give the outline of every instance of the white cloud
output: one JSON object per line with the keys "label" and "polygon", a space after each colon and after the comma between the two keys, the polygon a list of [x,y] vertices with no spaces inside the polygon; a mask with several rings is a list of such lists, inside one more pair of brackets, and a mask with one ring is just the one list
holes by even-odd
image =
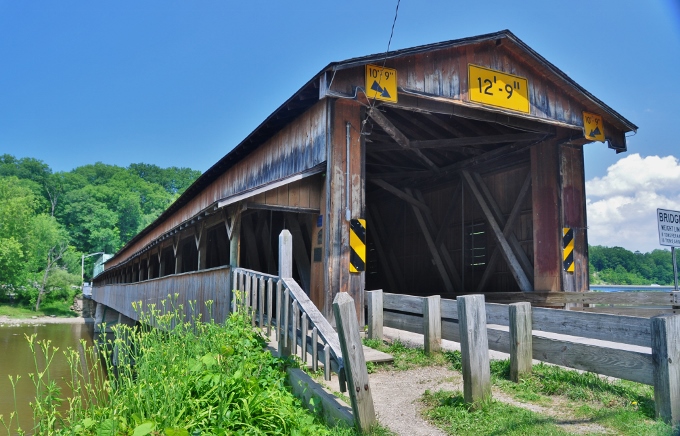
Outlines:
{"label": "white cloud", "polygon": [[672,156],[661,157],[657,156],[642,157],[637,153],[622,158],[607,169],[607,175],[601,178],[597,177],[586,182],[587,206],[589,233],[589,241],[590,245],[621,246],[630,250],[638,250],[644,252],[659,248],[656,215],[656,208],[680,210],[680,163],[676,157]]}

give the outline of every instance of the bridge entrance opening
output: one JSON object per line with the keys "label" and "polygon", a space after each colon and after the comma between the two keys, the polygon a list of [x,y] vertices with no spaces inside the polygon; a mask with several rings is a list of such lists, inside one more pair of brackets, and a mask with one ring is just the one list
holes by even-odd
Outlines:
{"label": "bridge entrance opening", "polygon": [[513,122],[505,124],[433,111],[418,111],[382,106],[370,111],[364,127],[366,190],[367,254],[366,289],[382,289],[388,292],[408,294],[452,294],[466,292],[514,292],[531,290],[533,282],[533,243],[530,147],[554,137],[554,127],[539,123]]}

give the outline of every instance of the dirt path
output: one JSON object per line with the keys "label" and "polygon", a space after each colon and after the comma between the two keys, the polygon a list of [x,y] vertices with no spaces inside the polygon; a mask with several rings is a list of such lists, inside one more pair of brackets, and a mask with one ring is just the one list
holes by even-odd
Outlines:
{"label": "dirt path", "polygon": [[427,436],[432,435],[447,435],[425,421],[421,415],[423,407],[419,400],[426,390],[437,391],[442,389],[449,390],[462,390],[462,376],[458,373],[443,367],[428,367],[402,371],[381,371],[370,375],[370,379],[376,411],[380,423],[399,435]]}
{"label": "dirt path", "polygon": [[[419,401],[427,389],[433,392],[441,390],[452,391],[463,391],[462,374],[444,367],[426,367],[402,371],[380,371],[370,375],[370,379],[376,411],[380,423],[398,435],[409,436],[445,436],[444,432],[425,421],[422,416],[424,405]],[[552,398],[552,403],[547,406],[520,402],[497,389],[493,389],[492,394],[494,400],[532,411],[541,415],[555,419],[555,424],[565,431],[575,434],[605,434],[612,433],[608,429],[595,423],[576,419],[571,415],[568,405],[560,398]]]}

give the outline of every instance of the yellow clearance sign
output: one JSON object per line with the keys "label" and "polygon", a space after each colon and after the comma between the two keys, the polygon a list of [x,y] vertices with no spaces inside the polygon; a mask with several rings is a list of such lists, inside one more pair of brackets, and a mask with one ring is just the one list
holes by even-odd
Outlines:
{"label": "yellow clearance sign", "polygon": [[366,83],[365,87],[367,98],[397,103],[397,70],[373,65],[366,65]]}
{"label": "yellow clearance sign", "polygon": [[528,95],[528,80],[525,78],[478,66],[469,63],[468,68],[468,90],[469,100],[480,103],[526,113],[530,113],[530,107]]}
{"label": "yellow clearance sign", "polygon": [[587,112],[583,112],[584,135],[586,139],[603,142],[605,141],[605,137],[603,124],[602,117],[599,115]]}

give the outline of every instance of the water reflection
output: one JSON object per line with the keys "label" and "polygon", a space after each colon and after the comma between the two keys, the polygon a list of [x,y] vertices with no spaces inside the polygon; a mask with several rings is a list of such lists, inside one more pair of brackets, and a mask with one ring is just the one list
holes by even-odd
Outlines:
{"label": "water reflection", "polygon": [[[21,427],[26,430],[32,427],[32,411],[29,403],[35,399],[35,388],[28,374],[36,372],[36,364],[26,337],[35,334],[38,341],[49,340],[52,346],[60,348],[50,366],[50,375],[53,380],[57,381],[62,390],[67,388],[65,381],[70,379],[70,370],[65,356],[62,351],[69,347],[76,350],[81,339],[85,340],[88,346],[92,346],[93,330],[93,324],[49,324],[45,325],[33,325],[5,326],[0,327],[0,415],[4,415],[6,422],[11,412],[15,410],[12,386],[8,376],[22,376],[16,387],[17,404]],[[45,362],[42,353],[38,353],[38,366],[40,370],[44,369]],[[4,433],[4,428],[0,427],[0,432]]]}

